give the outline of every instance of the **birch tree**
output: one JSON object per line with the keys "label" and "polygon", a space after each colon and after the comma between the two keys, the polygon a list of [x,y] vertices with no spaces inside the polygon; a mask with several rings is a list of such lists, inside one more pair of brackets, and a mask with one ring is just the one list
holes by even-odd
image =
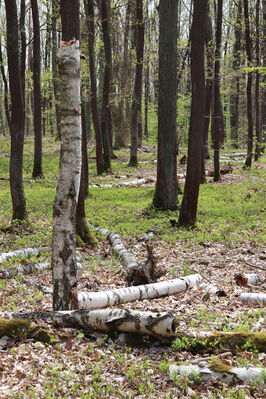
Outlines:
{"label": "birch tree", "polygon": [[76,247],[76,210],[80,183],[81,169],[81,113],[80,108],[81,104],[80,91],[80,61],[79,36],[79,0],[62,0],[60,4],[60,10],[62,25],[62,41],[60,45],[58,59],[59,74],[61,94],[61,140],[60,163],[60,173],[54,205],[53,214],[52,257],[53,279],[53,306],[54,310],[60,310],[77,309],[78,305],[77,294],[77,278],[76,257],[75,253]]}

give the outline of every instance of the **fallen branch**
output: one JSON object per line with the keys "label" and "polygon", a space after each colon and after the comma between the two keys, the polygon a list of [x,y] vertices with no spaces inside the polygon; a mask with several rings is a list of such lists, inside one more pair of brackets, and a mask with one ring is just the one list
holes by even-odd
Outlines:
{"label": "fallen branch", "polygon": [[98,292],[82,292],[78,293],[79,305],[80,309],[102,308],[119,304],[131,302],[139,300],[156,298],[178,293],[183,292],[192,287],[198,284],[202,281],[202,276],[198,274],[194,274],[186,277],[144,285],[130,287]]}
{"label": "fallen branch", "polygon": [[198,365],[169,365],[169,371],[170,379],[175,380],[178,375],[187,377],[193,380],[198,380],[196,379],[200,377],[203,381],[207,381],[213,378],[219,379],[219,380],[230,385],[237,384],[241,384],[253,382],[264,382],[264,377],[265,369],[253,367],[241,367],[243,368],[234,367],[230,368],[229,366],[225,367],[223,371],[216,371],[209,367],[204,364],[207,362],[202,362],[202,368]]}
{"label": "fallen branch", "polygon": [[51,263],[49,262],[44,262],[46,263],[34,264],[29,264],[11,268],[6,270],[0,270],[0,279],[8,279],[13,277],[19,274],[28,274],[33,273],[37,271],[47,270],[51,267]]}
{"label": "fallen branch", "polygon": [[245,303],[260,304],[266,304],[266,294],[264,293],[241,293],[240,296],[240,300]]}
{"label": "fallen branch", "polygon": [[41,251],[44,251],[49,249],[46,247],[44,248],[28,248],[2,253],[0,256],[0,263],[4,262],[4,261],[8,260],[13,257],[27,257],[27,258],[34,254],[39,255]]}
{"label": "fallen branch", "polygon": [[[32,274],[32,273],[50,269],[51,267],[51,262],[43,262],[45,263],[34,264],[32,263],[15,267],[10,268],[5,270],[5,269],[0,270],[0,279],[9,279],[17,275],[22,274]],[[77,262],[77,270],[81,269],[81,264]]]}
{"label": "fallen branch", "polygon": [[263,276],[254,273],[252,274],[239,274],[235,275],[234,279],[235,279],[237,285],[240,286],[245,286],[249,284],[252,284],[263,283],[265,279]]}
{"label": "fallen branch", "polygon": [[60,311],[56,312],[40,311],[29,313],[15,314],[11,315],[17,319],[35,319],[51,321],[56,321],[60,323],[66,324],[75,328],[92,329],[109,332],[114,331],[131,332],[151,335],[157,337],[167,337],[171,338],[175,335],[176,325],[176,320],[174,316],[171,312],[142,312],[133,310],[121,309],[99,309],[87,311],[83,310],[77,311]]}

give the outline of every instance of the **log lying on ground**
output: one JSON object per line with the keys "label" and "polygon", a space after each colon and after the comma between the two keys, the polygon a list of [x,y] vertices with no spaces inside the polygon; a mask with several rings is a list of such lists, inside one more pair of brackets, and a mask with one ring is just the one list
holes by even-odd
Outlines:
{"label": "log lying on ground", "polygon": [[185,376],[193,380],[198,380],[196,379],[200,377],[203,381],[207,381],[213,378],[221,380],[221,381],[230,385],[237,384],[246,384],[252,382],[256,382],[260,381],[262,384],[264,381],[264,377],[265,369],[253,367],[245,367],[241,368],[235,367],[230,368],[229,366],[224,365],[224,370],[221,365],[221,371],[214,369],[206,362],[202,362],[198,365],[191,364],[186,366],[184,365],[169,365],[169,371],[170,379],[175,380],[178,375],[185,377]]}
{"label": "log lying on ground", "polygon": [[202,276],[198,274],[194,274],[184,277],[171,280],[163,281],[151,284],[123,288],[100,292],[82,292],[78,293],[79,307],[82,309],[102,308],[119,304],[131,302],[139,300],[157,298],[173,294],[181,293],[198,284],[202,281]]}
{"label": "log lying on ground", "polygon": [[[156,261],[153,255],[151,246],[147,245],[148,256],[147,261],[143,263],[139,263],[137,259],[134,254],[127,250],[124,244],[120,235],[116,233],[110,232],[109,230],[101,228],[95,228],[94,226],[95,230],[108,237],[110,243],[113,251],[117,257],[121,259],[123,267],[124,267],[127,281],[129,285],[136,285],[152,283],[156,281],[159,277],[163,275],[163,271],[156,268]],[[90,223],[89,226],[93,226]]]}
{"label": "log lying on ground", "polygon": [[161,337],[170,338],[175,335],[176,325],[176,320],[174,316],[171,312],[145,312],[123,309],[98,309],[87,311],[83,310],[77,311],[59,311],[55,312],[41,311],[29,313],[13,314],[12,316],[18,319],[35,319],[59,322],[75,328],[92,329],[109,332],[115,331],[139,333],[151,335],[159,338]]}
{"label": "log lying on ground", "polygon": [[51,333],[48,329],[45,329],[41,326],[32,326],[29,319],[24,320],[13,318],[15,319],[8,319],[0,318],[0,338],[5,336],[10,338],[21,337],[31,338],[41,342],[49,344],[55,341],[52,331]]}
{"label": "log lying on ground", "polygon": [[12,251],[0,254],[0,263],[4,262],[4,261],[8,260],[13,257],[29,257],[32,255],[39,255],[41,251],[44,251],[50,249],[46,247],[44,248],[28,248]]}
{"label": "log lying on ground", "polygon": [[241,293],[240,296],[240,300],[245,303],[260,304],[266,304],[266,294],[264,293]]}
{"label": "log lying on ground", "polygon": [[[36,264],[30,263],[31,264],[22,265],[17,267],[13,267],[8,269],[4,269],[0,270],[0,279],[9,279],[17,275],[22,274],[32,274],[35,272],[37,272],[45,270],[49,270],[51,267],[51,262],[45,262],[43,263]],[[81,269],[81,264],[77,262],[77,269]]]}
{"label": "log lying on ground", "polygon": [[108,237],[113,250],[117,257],[121,259],[123,267],[124,267],[127,281],[129,285],[135,285],[146,284],[156,282],[159,277],[163,275],[163,271],[156,268],[156,260],[152,252],[152,247],[148,244],[146,245],[147,249],[148,255],[147,261],[143,263],[139,263],[136,258],[132,253],[127,250],[119,234],[115,233],[110,233]]}
{"label": "log lying on ground", "polygon": [[217,331],[205,331],[195,332],[191,331],[183,332],[177,331],[175,340],[173,343],[173,347],[177,349],[184,346],[184,342],[186,345],[186,349],[191,351],[193,353],[197,353],[202,351],[220,349],[236,350],[242,348],[256,350],[260,352],[266,352],[266,331],[255,331],[257,332],[249,331],[250,332],[244,331],[227,332]]}
{"label": "log lying on ground", "polygon": [[249,274],[236,274],[234,278],[237,285],[241,286],[245,286],[249,284],[254,284],[263,283],[265,280],[265,278],[261,275],[253,273]]}
{"label": "log lying on ground", "polygon": [[201,283],[199,286],[200,290],[201,288],[204,293],[205,293],[202,297],[203,300],[209,299],[206,297],[206,293],[208,296],[208,294],[217,295],[218,297],[222,297],[226,296],[226,294],[224,290],[220,289],[217,287],[211,284]]}

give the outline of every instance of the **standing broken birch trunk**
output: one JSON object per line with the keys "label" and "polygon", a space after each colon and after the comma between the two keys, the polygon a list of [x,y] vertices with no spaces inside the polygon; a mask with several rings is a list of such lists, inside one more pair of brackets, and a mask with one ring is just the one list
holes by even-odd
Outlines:
{"label": "standing broken birch trunk", "polygon": [[60,4],[60,10],[62,22],[62,41],[60,45],[58,58],[61,98],[61,138],[60,161],[60,172],[53,212],[52,260],[53,278],[53,310],[59,310],[78,309],[77,291],[76,244],[76,210],[80,183],[81,169],[81,115],[80,108],[81,104],[80,93],[80,66],[79,31],[79,1],[62,0]]}

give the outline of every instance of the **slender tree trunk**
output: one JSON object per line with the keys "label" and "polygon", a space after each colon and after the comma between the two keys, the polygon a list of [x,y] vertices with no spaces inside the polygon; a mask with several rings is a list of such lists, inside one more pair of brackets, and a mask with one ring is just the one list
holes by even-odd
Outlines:
{"label": "slender tree trunk", "polygon": [[[21,46],[20,55],[20,62],[21,80],[22,90],[23,100],[25,104],[25,75],[26,65],[25,67],[26,61],[26,40],[25,23],[26,7],[25,0],[21,0],[20,7],[20,19],[19,23],[20,37]],[[24,114],[25,116],[25,111]]]}
{"label": "slender tree trunk", "polygon": [[[252,71],[248,71],[247,88],[247,108],[248,124],[247,157],[245,163],[244,168],[250,168],[252,163],[253,138],[253,125],[252,102]],[[247,63],[248,67],[252,67],[252,46],[250,33],[249,18],[249,13],[248,0],[244,0],[244,9],[245,27],[246,49],[247,59]]]}
{"label": "slender tree trunk", "polygon": [[58,0],[52,0],[52,17],[51,21],[52,27],[52,61],[53,81],[54,95],[55,103],[56,117],[56,121],[57,139],[61,139],[61,120],[60,103],[60,99],[59,90],[60,92],[59,84],[59,80],[57,62],[57,32],[56,28],[57,24],[57,19],[59,15],[59,5]]}
{"label": "slender tree trunk", "polygon": [[102,142],[102,135],[101,128],[98,115],[97,94],[97,87],[96,78],[95,63],[94,40],[95,31],[94,26],[94,5],[93,0],[84,0],[84,4],[87,22],[88,30],[88,40],[89,62],[90,66],[91,94],[91,105],[92,117],[95,135],[96,145],[96,163],[97,173],[100,174],[103,172],[103,165]]}
{"label": "slender tree trunk", "polygon": [[190,122],[187,167],[186,178],[184,191],[179,218],[179,223],[187,227],[195,225],[196,221],[198,198],[201,175],[202,149],[205,103],[205,87],[204,64],[204,45],[206,38],[207,4],[209,0],[199,0],[194,3],[194,8],[191,39],[191,69],[192,91],[192,98]]}
{"label": "slender tree trunk", "polygon": [[260,74],[258,69],[260,66],[260,28],[259,24],[260,4],[260,0],[257,0],[256,3],[256,68],[257,66],[256,74],[255,79],[256,77],[255,84],[255,103],[256,123],[255,121],[256,127],[256,142],[255,155],[254,159],[256,162],[259,158],[261,154],[261,134],[260,111]]}
{"label": "slender tree trunk", "polygon": [[32,11],[33,25],[34,36],[33,47],[33,73],[34,95],[34,139],[34,163],[32,177],[35,178],[39,178],[43,177],[42,164],[42,141],[41,118],[41,98],[40,75],[40,31],[39,16],[38,5],[37,0],[31,0]]}
{"label": "slender tree trunk", "polygon": [[138,127],[141,122],[141,107],[142,85],[143,58],[144,40],[144,32],[143,11],[143,7],[142,0],[136,0],[136,27],[137,31],[136,36],[136,56],[137,60],[136,62],[135,79],[133,97],[131,112],[131,142],[130,157],[129,166],[137,166],[138,161],[137,160],[138,136]]}
{"label": "slender tree trunk", "polygon": [[103,84],[102,104],[101,117],[101,126],[103,146],[103,167],[105,171],[111,170],[111,145],[109,132],[110,132],[109,126],[110,120],[109,99],[110,89],[110,85],[112,69],[112,54],[110,40],[108,14],[107,0],[101,0],[101,19],[103,35],[104,46],[105,54],[105,62]]}
{"label": "slender tree trunk", "polygon": [[150,77],[150,32],[149,11],[149,6],[147,2],[146,11],[146,34],[147,38],[146,43],[146,56],[145,69],[144,86],[145,84],[144,93],[144,110],[145,114],[144,125],[144,135],[146,139],[147,139],[149,135],[148,126],[148,111],[149,107],[150,87],[150,81],[149,83]]}
{"label": "slender tree trunk", "polygon": [[214,141],[213,145],[214,149],[214,181],[219,181],[221,177],[220,176],[220,148],[222,133],[222,119],[223,117],[221,113],[220,87],[220,59],[221,45],[222,23],[223,0],[218,0],[217,14],[216,25],[216,40],[215,51],[214,74]]}
{"label": "slender tree trunk", "polygon": [[9,107],[8,94],[8,84],[7,80],[4,66],[3,61],[2,49],[1,40],[0,41],[0,65],[2,78],[4,86],[4,106],[6,119],[9,127],[10,129],[10,122],[11,124],[10,117]]}
{"label": "slender tree trunk", "polygon": [[21,79],[20,63],[18,45],[19,41],[18,32],[17,9],[16,0],[5,0],[6,14],[7,53],[8,59],[9,81],[11,100],[11,120],[10,124],[11,142],[10,171],[10,183],[13,213],[12,218],[14,220],[23,220],[27,219],[26,202],[23,186],[22,176],[23,158],[24,132],[24,106]]}
{"label": "slender tree trunk", "polygon": [[[30,135],[31,124],[31,120],[30,116],[32,112],[33,107],[32,100],[31,85],[30,78],[29,78],[27,82],[27,93],[25,101],[25,113],[26,111],[25,120],[25,133],[28,138]],[[27,52],[27,59],[28,75],[29,77],[31,76],[32,66],[32,31],[31,12],[29,12],[28,15],[28,40],[29,42]]]}
{"label": "slender tree trunk", "polygon": [[238,148],[239,144],[238,143],[239,114],[239,94],[240,90],[239,75],[240,62],[241,40],[241,35],[242,3],[243,0],[239,0],[237,8],[237,14],[235,26],[235,42],[233,48],[233,65],[232,63],[233,71],[233,76],[231,84],[230,103],[230,121],[231,135],[230,133],[233,148]]}
{"label": "slender tree trunk", "polygon": [[154,207],[166,210],[172,210],[176,209],[177,203],[177,187],[176,164],[176,107],[177,95],[176,90],[177,78],[176,74],[177,64],[177,2],[170,0],[161,0],[159,4],[159,55],[159,88],[158,111],[158,153],[156,189],[153,201]]}
{"label": "slender tree trunk", "polygon": [[53,214],[52,257],[53,279],[53,310],[59,310],[78,309],[77,286],[76,245],[76,210],[80,184],[81,170],[81,113],[80,106],[81,102],[80,89],[80,62],[79,37],[79,0],[61,0],[60,5],[60,11],[62,23],[62,41],[59,49],[58,62],[60,79],[61,99],[61,138],[60,161],[60,173],[54,205]]}
{"label": "slender tree trunk", "polygon": [[[266,76],[264,73],[263,77],[262,96],[261,114],[262,116],[262,126],[263,138],[262,140],[263,144],[262,149],[264,153],[264,151],[266,139]],[[263,0],[263,65],[264,71],[266,68],[266,0]]]}

